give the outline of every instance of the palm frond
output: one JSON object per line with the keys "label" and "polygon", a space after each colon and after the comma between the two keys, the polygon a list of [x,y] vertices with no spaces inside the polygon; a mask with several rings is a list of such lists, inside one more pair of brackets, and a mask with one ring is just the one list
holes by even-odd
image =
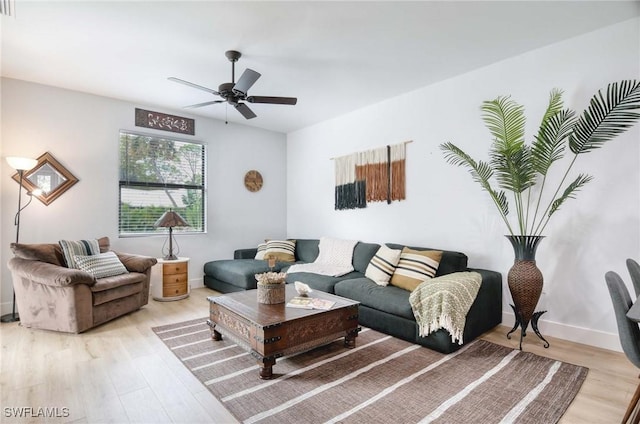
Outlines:
{"label": "palm frond", "polygon": [[538,136],[540,136],[540,132],[545,128],[549,119],[558,113],[563,109],[563,101],[562,99],[563,91],[559,89],[554,88],[551,92],[549,98],[549,102],[546,110],[543,116],[540,127]]}
{"label": "palm frond", "polygon": [[492,150],[490,154],[491,165],[493,169],[499,186],[504,189],[517,193],[521,193],[535,184],[535,171],[531,164],[532,157],[530,148],[523,144],[518,150],[514,150],[506,154]]}
{"label": "palm frond", "polygon": [[549,217],[555,213],[566,200],[575,198],[575,195],[582,187],[593,179],[593,177],[585,174],[580,174],[565,190],[562,195],[558,198],[554,200],[549,211],[548,216]]}
{"label": "palm frond", "polygon": [[524,108],[508,97],[499,97],[491,101],[486,101],[482,103],[483,120],[486,126],[495,138],[489,153],[491,166],[495,173],[499,186],[504,189],[520,193],[532,185],[535,175],[527,170],[530,169],[530,153],[524,142],[524,127],[525,123]]}
{"label": "palm frond", "polygon": [[502,191],[498,192],[491,187],[490,181],[494,172],[489,163],[481,161],[477,162],[461,149],[452,143],[448,142],[439,146],[442,151],[447,162],[453,165],[466,167],[469,171],[474,181],[478,182],[490,195],[496,206],[499,210],[506,223],[506,216],[509,212],[508,202],[505,193]]}
{"label": "palm frond", "polygon": [[501,212],[503,216],[507,216],[509,212],[509,205],[505,191],[496,191],[492,189],[490,193],[496,205]]}
{"label": "palm frond", "polygon": [[575,154],[585,153],[600,147],[606,142],[614,138],[631,127],[640,116],[636,110],[640,110],[640,82],[633,80],[626,80],[609,84],[607,88],[606,99],[603,95],[601,90],[592,97],[589,107],[585,110],[574,128],[573,134],[569,137],[569,144],[571,151]]}
{"label": "palm frond", "polygon": [[517,150],[524,144],[524,133],[525,121],[524,108],[508,97],[499,97],[494,100],[483,102],[481,109],[483,113],[482,118],[485,124],[495,139],[493,149],[508,155]]}
{"label": "palm frond", "polygon": [[575,112],[567,109],[560,111],[544,120],[534,141],[531,148],[532,154],[532,163],[535,171],[542,175],[546,175],[551,165],[556,161],[562,158],[565,150],[565,140],[571,133],[576,120]]}
{"label": "palm frond", "polygon": [[485,186],[489,185],[489,181],[493,174],[492,168],[482,161],[477,162],[461,149],[452,143],[448,142],[440,145],[440,148],[444,153],[445,158],[447,162],[453,165],[467,167],[472,176],[473,180],[481,184],[485,189]]}

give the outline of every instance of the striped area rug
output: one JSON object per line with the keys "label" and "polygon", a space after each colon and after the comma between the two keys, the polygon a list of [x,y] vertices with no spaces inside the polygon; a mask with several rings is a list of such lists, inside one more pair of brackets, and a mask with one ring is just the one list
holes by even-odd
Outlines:
{"label": "striped area rug", "polygon": [[355,349],[345,349],[341,340],[299,355],[278,359],[273,369],[274,380],[259,380],[256,359],[229,340],[213,341],[205,318],[152,329],[183,363],[240,422],[249,423],[481,423],[556,423],[575,397],[587,375],[588,369],[501,346],[482,340],[473,342],[454,353],[447,355],[365,328],[360,332]]}

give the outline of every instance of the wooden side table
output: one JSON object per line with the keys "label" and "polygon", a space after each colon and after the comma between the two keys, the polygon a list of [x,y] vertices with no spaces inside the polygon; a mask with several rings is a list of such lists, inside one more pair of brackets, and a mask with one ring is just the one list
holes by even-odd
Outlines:
{"label": "wooden side table", "polygon": [[158,258],[157,263],[152,269],[151,274],[152,296],[154,300],[161,301],[171,301],[183,299],[189,296],[188,269],[189,258],[181,257],[176,260],[167,260]]}

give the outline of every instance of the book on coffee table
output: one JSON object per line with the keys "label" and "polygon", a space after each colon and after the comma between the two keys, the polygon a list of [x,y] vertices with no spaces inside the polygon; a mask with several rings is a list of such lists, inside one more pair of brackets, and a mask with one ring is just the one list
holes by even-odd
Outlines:
{"label": "book on coffee table", "polygon": [[298,296],[291,299],[286,305],[287,307],[303,309],[313,309],[328,310],[335,305],[335,302],[323,299]]}

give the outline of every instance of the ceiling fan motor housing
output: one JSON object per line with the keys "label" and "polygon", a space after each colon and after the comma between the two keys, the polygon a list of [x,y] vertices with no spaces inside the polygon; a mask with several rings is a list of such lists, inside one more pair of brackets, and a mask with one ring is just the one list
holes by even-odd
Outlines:
{"label": "ceiling fan motor housing", "polygon": [[228,102],[233,105],[237,104],[239,100],[243,100],[243,98],[234,93],[233,88],[235,85],[234,83],[224,83],[219,86],[218,90],[220,95]]}

